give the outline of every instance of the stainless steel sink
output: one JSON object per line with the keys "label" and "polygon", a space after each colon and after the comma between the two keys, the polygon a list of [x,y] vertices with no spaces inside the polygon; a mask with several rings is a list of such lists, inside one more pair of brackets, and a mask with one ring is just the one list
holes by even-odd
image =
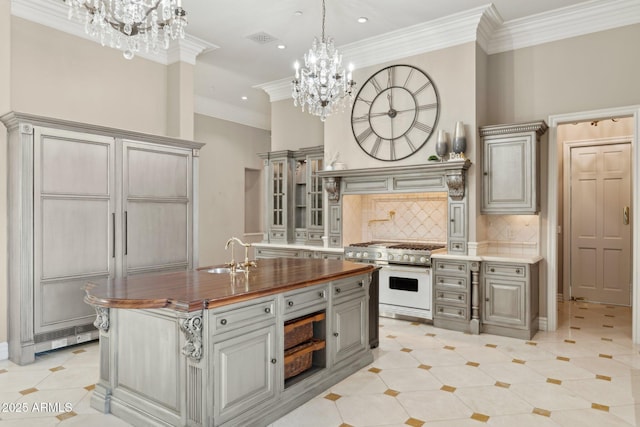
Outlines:
{"label": "stainless steel sink", "polygon": [[[229,274],[232,272],[231,268],[227,267],[218,267],[207,270],[208,273],[217,274]],[[236,269],[234,273],[242,273],[245,271],[241,269]]]}

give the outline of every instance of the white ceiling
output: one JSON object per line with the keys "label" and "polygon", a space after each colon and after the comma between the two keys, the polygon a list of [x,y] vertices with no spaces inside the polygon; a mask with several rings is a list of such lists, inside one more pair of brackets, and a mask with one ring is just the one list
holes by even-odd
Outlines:
{"label": "white ceiling", "polygon": [[[293,62],[301,59],[311,45],[313,38],[321,34],[322,0],[235,0],[231,1],[183,0],[183,6],[188,15],[187,33],[210,46],[197,56],[195,74],[196,111],[264,128],[270,128],[270,97],[258,86],[290,78],[293,74]],[[490,7],[486,0],[326,0],[326,35],[333,37],[338,48],[366,43],[368,39],[383,40],[386,34],[400,31],[413,26],[428,26],[432,21],[445,19],[473,9]],[[634,0],[494,0],[492,10],[498,14],[494,17],[501,24],[517,24],[534,18],[538,15],[548,22],[556,14],[568,16],[585,8],[591,9],[594,17],[600,8],[638,2]],[[42,9],[54,6],[67,15],[63,0],[12,0],[12,14],[30,19],[28,10],[35,7]],[[247,37],[257,33],[266,33],[275,39],[271,43],[259,44]],[[40,22],[53,20],[52,9],[42,15]],[[370,19],[364,25],[356,21],[361,15]],[[276,48],[281,43],[288,47],[283,50]],[[353,62],[345,55],[344,62]],[[634,21],[640,22],[640,15]],[[590,22],[583,25],[594,25]]]}

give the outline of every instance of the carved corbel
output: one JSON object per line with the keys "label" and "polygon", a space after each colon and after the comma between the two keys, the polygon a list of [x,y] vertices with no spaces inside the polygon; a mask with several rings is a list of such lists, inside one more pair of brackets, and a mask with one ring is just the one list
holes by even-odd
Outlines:
{"label": "carved corbel", "polygon": [[463,199],[465,195],[465,170],[447,170],[446,173],[446,183],[448,188],[449,196],[452,200],[458,201]]}
{"label": "carved corbel", "polygon": [[340,178],[336,177],[324,177],[324,187],[328,194],[329,201],[335,202],[339,201],[340,193]]}
{"label": "carved corbel", "polygon": [[109,312],[109,308],[94,306],[97,315],[95,320],[93,324],[96,328],[106,333],[108,332],[110,325]]}
{"label": "carved corbel", "polygon": [[203,321],[202,314],[198,312],[198,314],[182,320],[180,326],[181,329],[185,335],[186,343],[182,348],[182,354],[196,361],[200,360],[202,356],[202,333]]}

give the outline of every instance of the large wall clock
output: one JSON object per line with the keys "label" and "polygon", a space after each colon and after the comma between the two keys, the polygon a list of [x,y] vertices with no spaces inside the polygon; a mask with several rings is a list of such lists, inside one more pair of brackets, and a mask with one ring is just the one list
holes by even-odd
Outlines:
{"label": "large wall clock", "polygon": [[406,158],[417,152],[429,139],[436,127],[439,115],[439,95],[431,78],[421,70],[411,65],[392,65],[377,72],[366,81],[358,92],[352,108],[351,123],[353,134],[359,146],[371,157],[386,161],[394,161]]}

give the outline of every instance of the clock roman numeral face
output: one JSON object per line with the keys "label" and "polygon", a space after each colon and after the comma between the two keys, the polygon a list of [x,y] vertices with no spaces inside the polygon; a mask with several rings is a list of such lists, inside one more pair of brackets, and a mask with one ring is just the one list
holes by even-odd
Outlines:
{"label": "clock roman numeral face", "polygon": [[434,84],[427,74],[415,67],[407,65],[394,65],[381,70],[369,78],[359,91],[353,106],[351,118],[352,131],[358,145],[370,156],[377,159],[387,161],[401,160],[414,154],[424,146],[436,127],[439,115],[439,96]]}

